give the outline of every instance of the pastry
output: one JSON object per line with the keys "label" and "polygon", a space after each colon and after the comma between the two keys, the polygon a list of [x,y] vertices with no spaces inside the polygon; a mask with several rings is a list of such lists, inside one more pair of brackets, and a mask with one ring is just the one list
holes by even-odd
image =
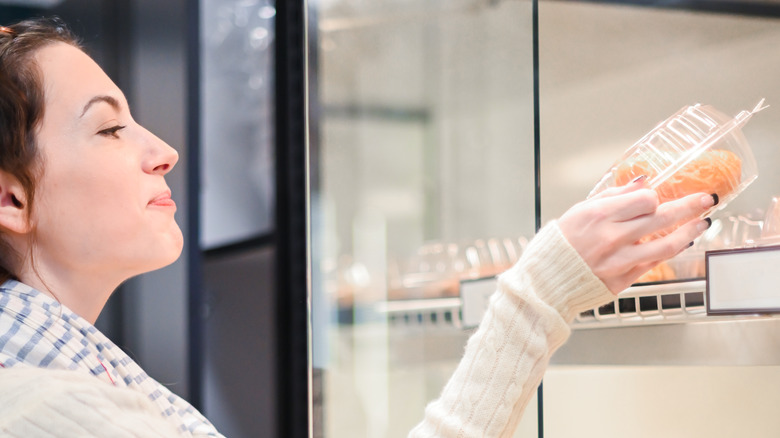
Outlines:
{"label": "pastry", "polygon": [[[690,194],[700,192],[716,194],[722,199],[734,192],[740,184],[742,171],[740,158],[731,151],[712,149],[703,152],[698,156],[669,177],[656,188],[661,203],[681,198]],[[658,172],[651,164],[644,160],[635,160],[622,163],[616,168],[616,185],[620,186],[628,183],[638,176],[646,175],[651,182]]]}

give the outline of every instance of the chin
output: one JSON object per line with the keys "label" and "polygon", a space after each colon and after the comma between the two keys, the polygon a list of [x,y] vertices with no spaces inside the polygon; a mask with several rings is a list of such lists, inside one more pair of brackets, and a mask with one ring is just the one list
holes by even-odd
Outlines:
{"label": "chin", "polygon": [[180,257],[183,250],[183,235],[181,231],[177,225],[176,230],[171,239],[171,248],[168,253],[169,255],[167,263],[165,263],[165,266],[169,265],[175,262]]}
{"label": "chin", "polygon": [[158,270],[170,265],[179,259],[183,249],[183,234],[177,226],[175,230],[167,238],[162,240],[162,244],[158,245],[154,248],[154,256],[147,259],[150,262],[144,272],[148,272]]}

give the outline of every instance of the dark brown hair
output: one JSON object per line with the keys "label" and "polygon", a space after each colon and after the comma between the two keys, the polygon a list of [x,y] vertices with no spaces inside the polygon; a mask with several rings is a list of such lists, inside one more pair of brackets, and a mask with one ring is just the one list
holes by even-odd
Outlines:
{"label": "dark brown hair", "polygon": [[[25,209],[28,222],[32,211],[35,191],[35,183],[41,172],[35,133],[44,115],[44,97],[43,80],[34,59],[35,52],[55,42],[66,43],[81,48],[80,42],[60,19],[55,17],[26,20],[9,26],[0,26],[0,170],[16,178],[23,187],[27,204]],[[9,261],[19,257],[0,236],[0,284],[10,278],[16,278]],[[13,202],[21,206],[20,202],[14,198]]]}

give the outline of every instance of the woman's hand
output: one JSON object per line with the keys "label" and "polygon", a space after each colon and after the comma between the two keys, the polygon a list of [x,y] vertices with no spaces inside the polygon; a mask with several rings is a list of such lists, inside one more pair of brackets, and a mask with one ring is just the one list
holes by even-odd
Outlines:
{"label": "woman's hand", "polygon": [[[693,240],[709,227],[711,220],[698,218],[717,202],[717,195],[699,193],[659,205],[658,196],[654,191],[645,187],[645,178],[641,178],[625,186],[609,189],[592,198],[577,204],[567,211],[559,220],[559,226],[563,234],[593,271],[613,293],[617,294],[632,284],[637,278],[660,262],[676,255],[690,246]],[[662,237],[649,240],[641,238],[661,233]]]}

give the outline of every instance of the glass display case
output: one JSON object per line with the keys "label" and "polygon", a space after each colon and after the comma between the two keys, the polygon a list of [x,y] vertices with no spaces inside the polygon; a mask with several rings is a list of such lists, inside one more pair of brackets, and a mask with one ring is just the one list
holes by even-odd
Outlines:
{"label": "glass display case", "polygon": [[493,277],[516,261],[536,228],[585,198],[616,157],[661,121],[685,105],[709,104],[732,116],[765,98],[769,106],[742,129],[757,159],[759,177],[737,198],[712,216],[714,226],[686,252],[668,262],[662,276],[642,279],[609,305],[579,315],[569,342],[556,354],[544,380],[544,405],[530,404],[515,437],[625,436],[732,436],[749,431],[749,436],[771,436],[779,421],[768,410],[737,407],[734,399],[757,399],[761,406],[775,406],[780,381],[779,319],[772,315],[707,315],[706,308],[705,251],[772,243],[773,213],[780,187],[777,179],[780,93],[775,84],[780,72],[780,57],[772,49],[780,40],[780,7],[700,2],[663,7],[634,2],[504,1],[334,0],[308,3],[311,326],[315,437],[403,437],[422,417],[425,404],[436,397],[457,364],[481,309],[466,293],[475,283],[490,288]]}

